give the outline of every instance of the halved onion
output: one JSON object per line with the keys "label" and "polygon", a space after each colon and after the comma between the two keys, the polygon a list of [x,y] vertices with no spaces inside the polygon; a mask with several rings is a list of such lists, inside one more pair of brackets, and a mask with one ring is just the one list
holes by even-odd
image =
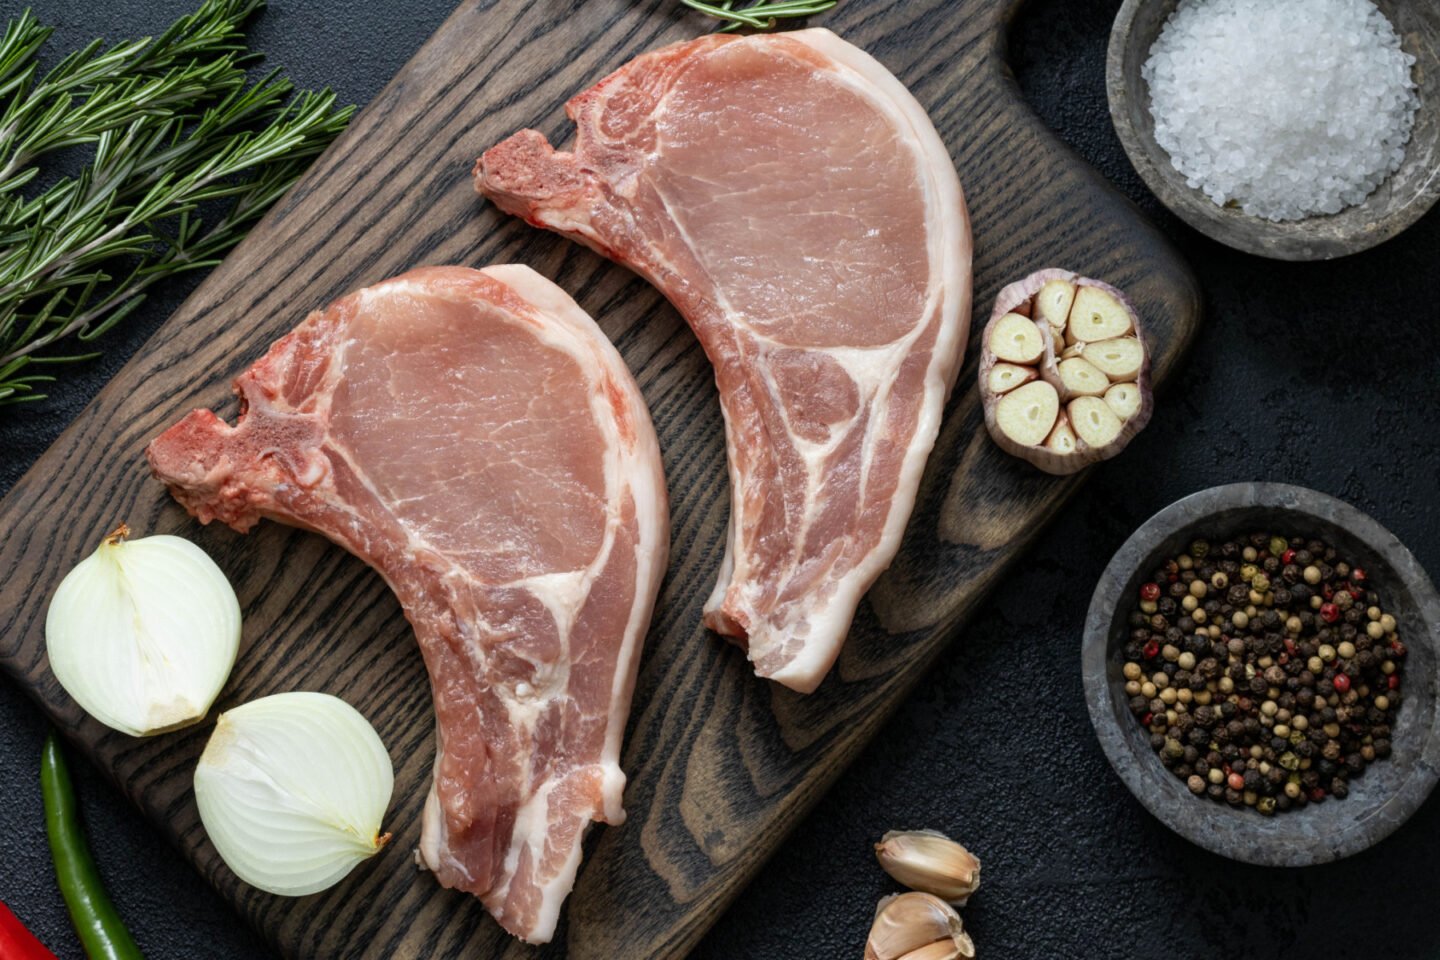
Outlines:
{"label": "halved onion", "polygon": [[50,603],[46,623],[46,643],[51,669],[61,685],[87,713],[109,727],[134,736],[145,736],[194,724],[206,714],[234,666],[241,633],[241,610],[227,577],[201,548],[184,539],[166,534],[127,541],[130,529],[122,524],[62,580]]}
{"label": "halved onion", "polygon": [[264,697],[222,713],[196,768],[194,787],[202,823],[224,862],[246,883],[276,895],[299,896],[321,891],[340,881],[359,863],[378,852],[391,837],[379,831],[393,791],[393,768],[388,754],[376,731],[358,711],[333,695],[295,691]]}

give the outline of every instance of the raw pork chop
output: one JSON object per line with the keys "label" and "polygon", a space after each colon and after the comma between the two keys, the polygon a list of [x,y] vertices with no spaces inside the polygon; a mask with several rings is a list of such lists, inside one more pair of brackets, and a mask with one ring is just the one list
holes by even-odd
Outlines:
{"label": "raw pork chop", "polygon": [[590,318],[557,287],[522,265],[475,270],[457,267],[421,268],[350,295],[311,315],[235,381],[243,412],[233,428],[207,410],[196,410],[149,445],[150,465],[182,504],[204,523],[216,518],[243,532],[264,517],[318,531],[374,566],[393,588],[415,630],[432,680],[438,751],[419,853],[442,884],[475,893],[506,929],[530,942],[548,941],[579,866],[582,833],[591,820],[621,823],[624,778],[617,761],[638,659],[668,551],[668,515],[661,463],[647,408],[622,359]]}
{"label": "raw pork chop", "polygon": [[705,37],[642,55],[566,106],[578,129],[574,153],[555,152],[539,132],[524,130],[487,152],[476,165],[477,189],[505,210],[572,238],[635,269],[666,294],[693,327],[714,366],[726,421],[732,498],[729,540],[718,583],[706,606],[706,624],[745,646],[757,672],[805,693],[816,688],[837,657],[860,598],[895,555],[963,353],[969,319],[971,242],[966,207],[950,155],[921,107],[895,77],[868,55],[823,29],[775,35]]}

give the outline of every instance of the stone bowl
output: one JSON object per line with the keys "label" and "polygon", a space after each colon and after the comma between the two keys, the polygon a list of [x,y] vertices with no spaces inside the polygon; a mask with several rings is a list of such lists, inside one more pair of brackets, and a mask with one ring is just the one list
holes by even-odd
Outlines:
{"label": "stone bowl", "polygon": [[[1293,867],[1334,861],[1367,848],[1395,830],[1424,802],[1440,776],[1440,711],[1437,707],[1437,667],[1440,663],[1440,596],[1411,552],[1376,521],[1342,501],[1308,489],[1277,484],[1245,483],[1211,488],[1175,502],[1142,525],[1119,550],[1100,579],[1089,608],[1082,653],[1083,678],[1091,720],[1110,763],[1137,799],[1168,827],[1199,846],[1228,858],[1259,865]],[[1403,698],[1394,720],[1392,757],[1371,763],[1362,776],[1351,779],[1349,796],[1266,817],[1249,807],[1235,808],[1190,794],[1184,783],[1164,768],[1149,744],[1149,734],[1129,712],[1121,673],[1128,617],[1141,585],[1161,562],[1182,552],[1195,538],[1218,539],[1259,531],[1323,538],[1348,559],[1365,568],[1387,611],[1395,615],[1408,652],[1403,671]]]}
{"label": "stone bowl", "polygon": [[1418,58],[1412,70],[1421,101],[1403,165],[1363,202],[1333,215],[1319,215],[1302,220],[1277,223],[1247,214],[1236,207],[1220,207],[1187,182],[1155,140],[1149,90],[1140,72],[1163,25],[1178,4],[1178,0],[1125,0],[1112,28],[1107,57],[1107,89],[1111,118],[1125,151],[1144,182],[1171,211],[1199,231],[1228,246],[1265,257],[1284,260],[1324,260],[1356,253],[1393,237],[1418,220],[1440,197],[1440,71],[1440,4],[1424,0],[1374,0],[1394,25],[1404,50]]}

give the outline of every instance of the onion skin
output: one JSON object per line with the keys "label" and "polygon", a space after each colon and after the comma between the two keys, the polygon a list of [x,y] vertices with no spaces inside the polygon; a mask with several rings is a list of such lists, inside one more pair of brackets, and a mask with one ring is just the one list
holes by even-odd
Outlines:
{"label": "onion skin", "polygon": [[[1115,456],[1148,424],[1153,412],[1153,398],[1150,380],[1150,349],[1138,312],[1123,292],[1108,284],[1063,269],[1046,268],[1004,287],[997,296],[990,320],[981,335],[978,381],[987,430],[997,445],[1011,455],[1026,461],[1047,473],[1058,476],[1072,475],[1090,465]],[[1074,451],[1062,454],[1041,445],[1030,446],[1018,442],[1006,434],[997,422],[996,411],[999,397],[990,390],[989,374],[998,361],[988,346],[993,325],[1008,312],[1032,316],[1030,303],[1048,281],[1059,279],[1081,286],[1095,287],[1113,296],[1130,315],[1134,334],[1145,347],[1145,357],[1134,381],[1140,393],[1140,409],[1125,421],[1119,434],[1114,440],[1100,447],[1092,447],[1077,435]],[[1058,372],[1059,355],[1065,345],[1055,343],[1049,324],[1033,316],[1045,342],[1045,350],[1037,367],[1041,378],[1053,385],[1060,394],[1062,415],[1074,396],[1065,386]]]}

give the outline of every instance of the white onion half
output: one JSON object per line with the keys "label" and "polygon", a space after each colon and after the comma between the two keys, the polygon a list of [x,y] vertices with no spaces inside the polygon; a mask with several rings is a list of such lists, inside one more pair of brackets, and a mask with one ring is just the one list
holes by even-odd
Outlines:
{"label": "white onion half", "polygon": [[381,822],[393,793],[393,770],[389,755],[375,730],[361,714],[345,702],[326,693],[294,692],[271,695],[222,713],[196,768],[194,787],[201,820],[220,856],[240,879],[270,893],[298,897],[330,887],[386,844],[390,835],[380,835]]}
{"label": "white onion half", "polygon": [[63,579],[51,601],[46,620],[46,643],[51,669],[61,685],[87,713],[109,727],[134,736],[144,736],[194,724],[208,711],[234,666],[241,634],[241,608],[225,575],[204,551],[184,538],[162,535],[127,541],[128,529],[122,525]]}

